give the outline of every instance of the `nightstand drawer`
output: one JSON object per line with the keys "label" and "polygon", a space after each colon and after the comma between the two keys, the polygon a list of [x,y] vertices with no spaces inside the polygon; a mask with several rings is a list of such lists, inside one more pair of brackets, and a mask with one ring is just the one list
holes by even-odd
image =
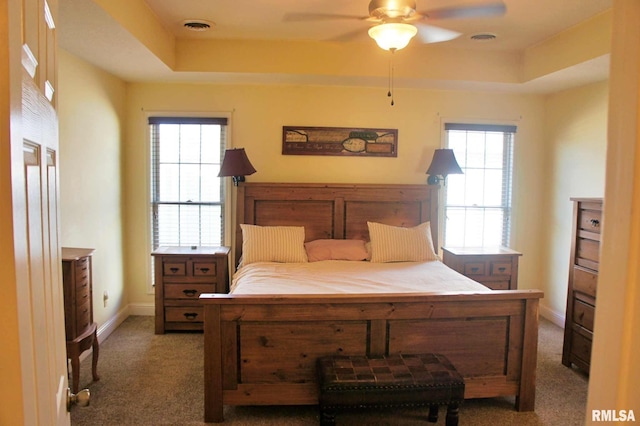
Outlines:
{"label": "nightstand drawer", "polygon": [[488,281],[482,282],[481,280],[481,283],[487,287],[491,288],[493,290],[509,290],[510,288],[510,281]]}
{"label": "nightstand drawer", "polygon": [[467,275],[485,275],[485,263],[477,262],[472,262],[468,263],[464,263],[464,274]]}
{"label": "nightstand drawer", "polygon": [[189,299],[197,301],[201,293],[216,293],[215,284],[175,284],[167,283],[164,288],[165,294],[165,299],[177,299],[184,300]]}
{"label": "nightstand drawer", "polygon": [[490,273],[493,276],[510,276],[512,272],[512,267],[511,262],[491,262]]}
{"label": "nightstand drawer", "polygon": [[163,262],[163,274],[166,276],[186,276],[186,262]]}
{"label": "nightstand drawer", "polygon": [[202,276],[213,277],[217,275],[216,268],[216,264],[213,262],[193,262],[193,276]]}
{"label": "nightstand drawer", "polygon": [[181,307],[165,307],[165,320],[168,322],[203,322],[203,308],[200,306],[188,306],[184,307],[180,306]]}

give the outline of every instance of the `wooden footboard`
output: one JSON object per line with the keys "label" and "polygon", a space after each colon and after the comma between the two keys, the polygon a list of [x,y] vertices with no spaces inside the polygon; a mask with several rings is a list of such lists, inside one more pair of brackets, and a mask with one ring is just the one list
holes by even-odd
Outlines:
{"label": "wooden footboard", "polygon": [[538,303],[543,294],[537,289],[480,293],[438,293],[414,295],[357,295],[259,296],[203,294],[205,346],[204,352],[205,396],[205,422],[223,422],[223,405],[294,405],[317,404],[316,359],[320,356],[340,354],[357,355],[435,352],[445,354],[466,379],[465,398],[477,398],[516,395],[516,409],[523,411],[534,410],[538,328]]}

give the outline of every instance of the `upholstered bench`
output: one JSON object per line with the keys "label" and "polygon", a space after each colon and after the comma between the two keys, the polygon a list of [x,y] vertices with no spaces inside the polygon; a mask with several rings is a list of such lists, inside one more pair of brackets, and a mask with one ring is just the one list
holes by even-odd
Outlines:
{"label": "upholstered bench", "polygon": [[355,356],[335,356],[318,358],[320,420],[322,426],[335,424],[335,411],[339,409],[352,408],[429,406],[428,422],[437,422],[439,405],[447,405],[446,426],[454,426],[458,424],[458,406],[464,399],[464,380],[445,356],[438,354],[406,354],[377,357]]}

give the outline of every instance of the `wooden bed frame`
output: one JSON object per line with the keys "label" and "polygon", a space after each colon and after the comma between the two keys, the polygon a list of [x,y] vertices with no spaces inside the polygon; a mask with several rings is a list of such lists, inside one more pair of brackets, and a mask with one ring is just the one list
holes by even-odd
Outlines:
{"label": "wooden bed frame", "polygon": [[[319,356],[336,354],[363,355],[434,352],[445,354],[466,380],[465,399],[515,395],[518,411],[534,410],[538,328],[538,303],[543,294],[537,290],[507,290],[486,292],[365,295],[280,295],[266,296],[203,294],[200,299],[204,307],[204,326],[205,422],[223,422],[223,405],[317,405],[316,360]],[[238,259],[243,239],[238,224],[275,225],[304,225],[308,241],[320,238],[368,238],[367,220],[400,226],[412,226],[431,220],[434,243],[437,247],[437,186],[417,185],[371,185],[246,183],[238,187],[236,254]]]}

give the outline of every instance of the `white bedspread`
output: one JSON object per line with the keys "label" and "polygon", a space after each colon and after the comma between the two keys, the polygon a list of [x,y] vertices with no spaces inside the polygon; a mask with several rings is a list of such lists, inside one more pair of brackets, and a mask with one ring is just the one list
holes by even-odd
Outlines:
{"label": "white bedspread", "polygon": [[290,263],[258,262],[241,267],[234,276],[230,293],[239,294],[312,294],[359,293],[365,294],[376,293],[399,293],[452,292],[465,291],[486,292],[490,289],[452,270],[439,261],[418,262],[379,263],[329,260],[305,263]]}

